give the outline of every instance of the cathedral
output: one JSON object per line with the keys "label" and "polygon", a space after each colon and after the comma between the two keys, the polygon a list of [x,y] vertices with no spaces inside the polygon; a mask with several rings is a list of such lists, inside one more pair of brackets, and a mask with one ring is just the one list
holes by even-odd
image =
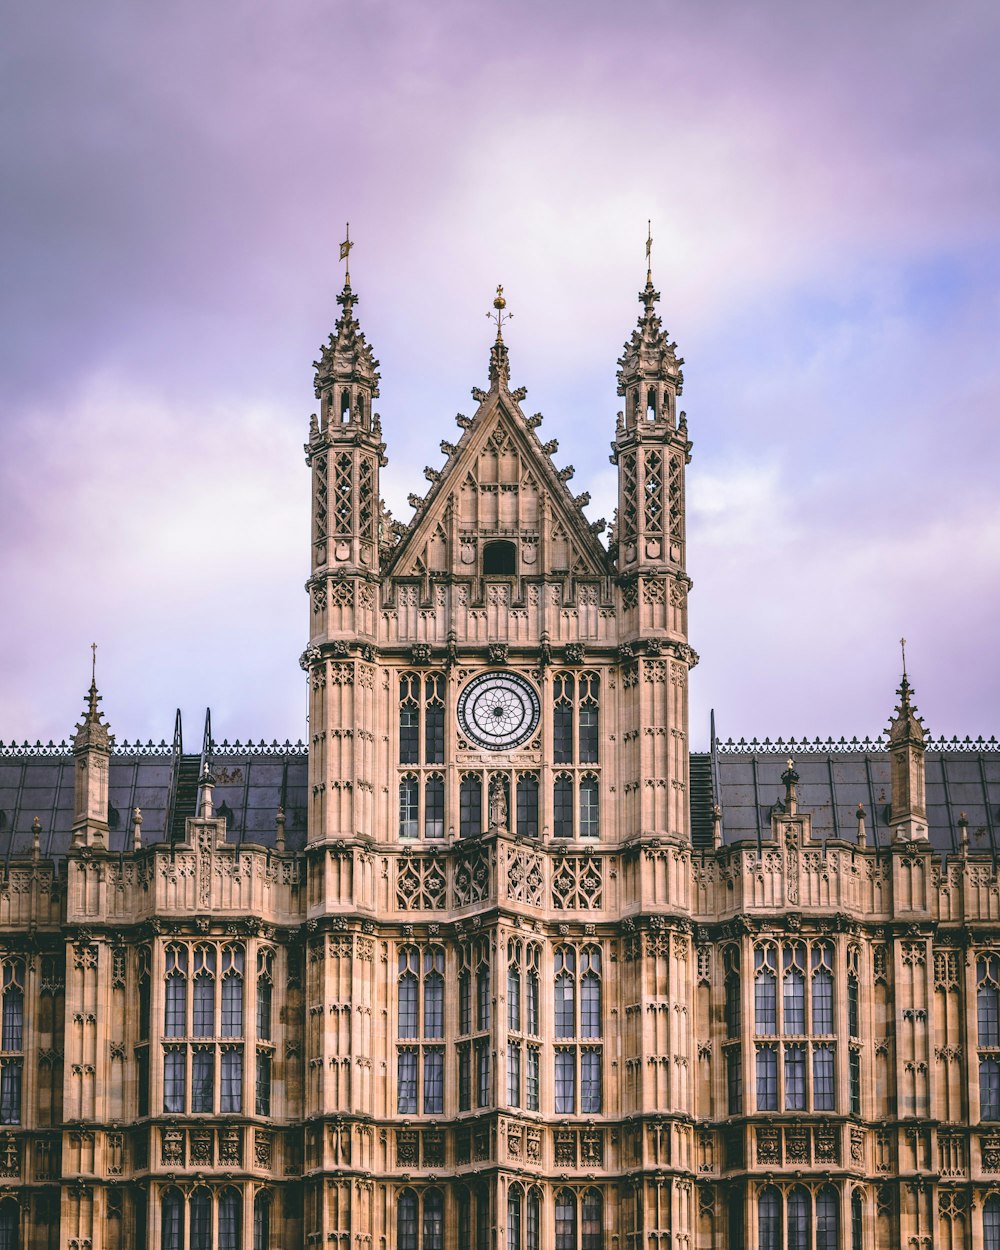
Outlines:
{"label": "cathedral", "polygon": [[349,274],[338,298],[341,313],[314,366],[317,410],[305,428],[312,506],[304,671],[310,709],[307,743],[220,743],[207,716],[201,741],[141,744],[116,741],[93,680],[71,741],[0,749],[0,1250],[755,1250],[1000,1250],[1000,751],[996,742],[934,740],[923,726],[905,667],[885,735],[839,742],[717,741],[703,754],[690,751],[686,476],[693,446],[680,398],[683,363],[659,316],[650,273],[617,369],[622,411],[606,422],[619,493],[612,529],[590,520],[512,379],[499,289],[487,381],[402,524],[381,503],[380,367],[360,327]]}

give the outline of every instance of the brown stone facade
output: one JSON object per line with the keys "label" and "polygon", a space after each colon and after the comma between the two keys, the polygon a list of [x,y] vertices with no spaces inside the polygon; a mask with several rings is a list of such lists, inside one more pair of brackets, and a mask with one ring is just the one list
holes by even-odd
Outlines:
{"label": "brown stone facade", "polygon": [[693,844],[687,679],[697,658],[688,642],[684,474],[690,456],[678,358],[659,322],[651,280],[618,373],[623,405],[612,446],[620,503],[606,548],[523,404],[498,326],[487,389],[444,454],[407,526],[394,522],[381,502],[378,372],[344,286],[341,317],[316,366],[317,413],[306,446],[313,496],[306,672],[311,720],[302,842],[293,848],[277,781],[270,833],[236,838],[216,792],[243,776],[226,749],[206,738],[195,810],[183,811],[180,770],[172,768],[162,841],[143,837],[140,786],[124,847],[110,847],[108,768],[121,754],[97,710],[96,685],[72,749],[75,801],[64,855],[14,855],[0,879],[0,1247],[189,1250],[335,1246],[345,1250],[871,1250],[1000,1246],[1000,1115],[1000,881],[994,856],[967,843],[945,859],[928,841],[921,729],[906,680],[888,751],[900,779],[891,841],[869,845],[862,812],[851,837],[815,837],[792,764],[760,838],[728,842],[718,807],[709,844]]}

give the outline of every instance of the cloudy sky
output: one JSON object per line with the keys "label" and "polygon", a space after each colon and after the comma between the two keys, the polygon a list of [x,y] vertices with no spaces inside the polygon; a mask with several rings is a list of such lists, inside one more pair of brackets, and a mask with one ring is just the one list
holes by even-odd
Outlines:
{"label": "cloudy sky", "polygon": [[105,708],[119,738],[169,737],[176,705],[196,746],[204,707],[211,704],[217,737],[296,738],[305,733],[306,689],[296,661],[307,633],[308,477],[301,451],[313,405],[311,361],[335,319],[344,220],[351,220],[359,315],[383,367],[381,410],[390,456],[383,492],[398,517],[438,450],[487,373],[489,303],[498,280],[508,294],[513,385],[524,384],[596,517],[614,510],[615,480],[606,456],[616,414],[615,361],[637,315],[647,217],[653,219],[655,273],[664,319],[687,361],[684,400],[696,449],[689,476],[692,642],[703,657],[692,681],[692,741],[705,745],[713,706],[722,736],[877,734],[891,711],[903,633],[920,709],[936,735],[998,732],[1000,580],[1000,296],[1000,9],[994,1],[804,4],[786,0],[488,4],[409,0],[219,0],[156,5],[0,2],[0,740],[63,738],[78,718],[94,639]]}

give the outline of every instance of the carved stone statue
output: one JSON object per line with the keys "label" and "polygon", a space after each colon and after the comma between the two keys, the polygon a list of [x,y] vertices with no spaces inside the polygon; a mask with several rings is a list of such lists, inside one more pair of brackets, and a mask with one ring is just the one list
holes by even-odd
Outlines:
{"label": "carved stone statue", "polygon": [[506,793],[502,780],[498,777],[493,777],[490,783],[489,792],[489,827],[507,830],[508,808]]}

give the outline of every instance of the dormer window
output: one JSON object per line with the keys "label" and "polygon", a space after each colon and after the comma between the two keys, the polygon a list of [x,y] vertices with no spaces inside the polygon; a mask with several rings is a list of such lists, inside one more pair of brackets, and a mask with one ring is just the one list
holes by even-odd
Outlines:
{"label": "dormer window", "polygon": [[341,423],[349,423],[351,419],[351,410],[350,393],[348,389],[344,388],[341,394]]}
{"label": "dormer window", "polygon": [[497,575],[516,575],[516,552],[514,544],[509,541],[499,540],[485,544],[483,558],[483,572],[484,576]]}

